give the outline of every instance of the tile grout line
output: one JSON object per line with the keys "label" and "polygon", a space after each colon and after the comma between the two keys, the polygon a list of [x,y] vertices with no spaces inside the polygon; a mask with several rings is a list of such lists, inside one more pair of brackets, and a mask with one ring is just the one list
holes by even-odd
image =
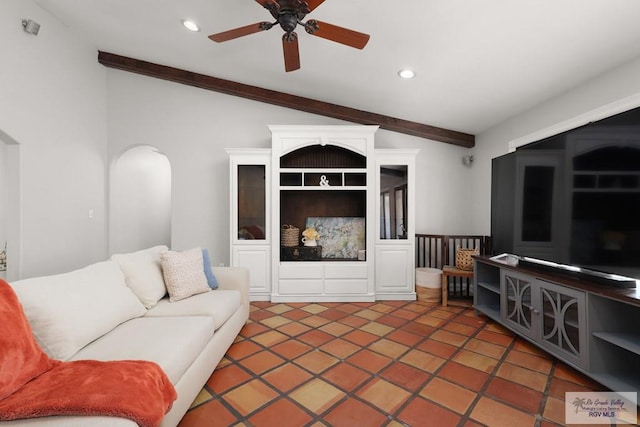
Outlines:
{"label": "tile grout line", "polygon": [[[349,398],[353,398],[372,408],[371,403],[361,398],[357,395],[357,392],[365,388],[369,384],[373,382],[376,378],[380,379],[380,371],[372,373],[366,370],[369,378],[358,385],[348,392],[341,402],[346,400]],[[365,346],[360,345],[361,349],[355,352],[354,354],[366,349],[375,353],[380,354],[369,348],[373,343],[378,342],[392,332],[390,331],[380,336],[376,335],[378,338]],[[386,420],[385,425],[392,421],[399,421],[394,414],[387,413],[386,411],[380,412],[385,416]],[[404,308],[406,304],[401,305],[403,306],[394,307],[394,309],[386,313],[381,313],[383,316],[392,316],[392,313]],[[403,363],[397,358],[388,358],[392,361],[381,369],[385,370],[393,363]],[[369,322],[357,328],[353,330],[362,330],[362,327],[374,323],[379,323],[374,319],[367,319]],[[342,361],[358,369],[362,369],[345,359]],[[322,418],[333,410],[333,405],[324,412]],[[413,321],[395,316],[394,317],[405,320],[405,321],[401,327]],[[413,347],[410,347],[401,355],[405,355],[419,343],[416,343]],[[398,407],[395,412],[400,414],[400,407]],[[403,344],[392,340],[395,343],[402,345]],[[412,391],[402,388],[406,391],[413,393]],[[357,316],[356,312],[350,314]],[[386,355],[382,354],[383,357],[389,357]],[[348,333],[338,336],[341,337]],[[393,330],[397,330],[399,328],[395,328]],[[370,332],[364,331],[362,331],[368,333]],[[386,381],[384,378],[381,379]],[[354,343],[355,345],[359,344]],[[422,340],[418,342],[424,341]]]}
{"label": "tile grout line", "polygon": [[[282,332],[277,329],[279,327],[270,327],[271,330],[275,330],[286,335],[290,338],[305,344],[311,346],[311,349],[299,355],[294,359],[286,359],[285,363],[291,363],[309,373],[312,377],[284,393],[262,379],[262,375],[275,370],[284,365],[284,363],[264,371],[260,375],[249,372],[257,379],[266,384],[278,393],[280,399],[293,400],[288,396],[293,392],[301,388],[306,384],[315,379],[327,382],[321,375],[329,369],[328,368],[316,373],[310,370],[306,367],[295,362],[294,360],[315,351],[321,352],[335,358],[341,362],[352,364],[345,359],[339,358],[319,348],[324,344],[316,345],[312,345],[296,338],[311,331],[319,331],[328,335],[332,335],[332,340],[339,338],[347,334],[348,332],[337,336],[324,332],[320,328],[325,325],[339,320],[332,320],[325,318],[328,322],[320,326],[312,326],[305,324],[301,321],[306,318],[316,315],[321,315],[322,312],[316,313],[308,312],[309,316],[296,320],[291,320],[288,324],[292,322],[302,323],[310,328],[310,330],[295,336],[290,335]],[[345,392],[345,396],[328,407],[324,412],[317,414],[313,412],[305,406],[294,401],[297,407],[304,409],[312,418],[308,425],[317,422],[323,422],[324,416],[332,411],[338,405],[342,402],[350,398],[356,398],[360,401],[370,406],[368,402],[364,401],[355,395],[355,391],[372,381],[372,376],[369,379],[361,384],[355,389],[347,392],[339,388],[340,392]],[[273,403],[273,399],[245,416],[240,418],[245,420],[258,413],[266,406]],[[343,318],[353,315],[358,312],[350,313],[343,312],[346,314]],[[270,311],[275,316],[282,316],[283,313],[274,313]],[[266,350],[271,352],[271,350],[258,343]],[[340,311],[338,307],[334,308]],[[366,319],[369,320],[368,324],[373,321]],[[318,305],[322,305],[320,302]],[[249,369],[243,366],[247,370]]]}
{"label": "tile grout line", "polygon": [[[460,427],[464,426],[469,420],[474,421],[470,416],[470,414],[484,392],[482,390],[488,386],[486,381],[481,391],[475,391],[463,385],[455,383],[456,385],[476,393],[476,396],[467,409],[463,415],[462,413],[458,425]],[[476,328],[475,332],[464,341],[463,345],[459,346],[451,355],[446,362],[458,363],[454,361],[455,355],[460,353],[465,347],[464,347],[470,340],[478,335],[480,331],[485,329],[488,324],[487,320],[483,320],[483,326]],[[437,378],[439,373],[443,370],[447,363],[443,363],[438,369],[433,372],[433,377]],[[466,308],[450,320],[453,321],[457,318],[465,315]],[[451,409],[441,405],[440,406],[449,410]],[[513,346],[513,341],[509,344]]]}
{"label": "tile grout line", "polygon": [[[435,373],[441,368],[439,368],[432,373],[430,371],[428,376],[415,391],[404,389],[416,397],[421,397],[418,390],[422,390],[426,385],[436,377]],[[398,418],[398,417],[408,406],[414,399],[408,399],[394,411],[398,415],[389,414],[392,418],[388,421],[397,421],[403,425],[407,425]],[[421,338],[421,339],[411,346],[402,354],[405,355],[413,350],[422,351],[416,349],[419,345],[429,340],[431,336],[439,329],[432,326],[433,330],[427,335]],[[429,308],[422,316],[426,315],[441,308],[440,306],[434,305]],[[412,366],[404,363],[398,358],[396,363],[402,363],[408,366]],[[441,319],[442,321],[447,323],[453,319]],[[414,322],[417,317],[407,322]],[[438,405],[448,410],[450,409],[440,405]],[[451,356],[457,352],[456,350]],[[456,313],[460,315],[460,312]],[[440,356],[432,355],[438,357]]]}
{"label": "tile grout line", "polygon": [[[326,411],[321,414],[317,415],[313,413],[312,414],[319,419],[314,419],[314,421],[320,421],[325,418],[323,417],[332,411],[339,403],[344,401],[351,397],[351,398],[355,398],[359,401],[371,407],[371,403],[360,398],[356,393],[360,390],[364,388],[369,384],[376,378],[380,378],[379,375],[380,372],[371,373],[368,371],[366,371],[369,376],[369,378],[365,381],[350,391],[346,393],[344,397],[337,402],[330,406]],[[441,307],[437,305],[429,306],[424,304],[423,308],[424,307],[428,309],[412,319],[401,318],[399,317],[397,318],[405,320],[404,324],[398,328],[394,328],[394,331],[401,328],[412,322],[415,322],[416,318],[427,315],[432,312],[441,309]],[[382,413],[386,416],[388,421],[394,421],[401,422],[397,417],[402,411],[413,399],[409,399],[405,402],[394,411],[394,414],[390,414],[385,412]],[[411,346],[406,346],[409,348],[401,355],[405,355],[412,350],[416,350],[417,347],[424,342],[429,340],[431,335],[439,329],[431,326],[432,330],[430,334],[423,337],[421,339]],[[370,319],[361,317],[357,315],[357,312],[364,310],[370,309],[370,307],[362,307],[361,310],[356,311],[347,315],[356,316],[368,320],[367,324],[364,324],[357,328],[354,328],[354,330],[361,330],[362,327],[369,324],[374,323],[376,319]],[[464,314],[468,310],[464,308],[460,310],[456,310],[453,317],[446,319],[439,319],[446,323],[453,321],[456,318]],[[329,368],[325,370],[318,374],[316,374],[305,367],[297,364],[291,358],[289,362],[293,363],[297,366],[299,366],[307,371],[313,375],[313,378],[317,378],[323,381],[325,381],[322,377],[321,373],[326,372]],[[403,306],[394,307],[394,309],[387,313],[382,313],[382,315],[393,315],[393,312],[404,309],[408,305],[416,302],[412,301],[409,301],[402,305]],[[363,347],[360,344],[361,349],[359,351],[366,349],[374,352],[377,354],[380,354],[373,350],[369,349],[369,346],[383,338],[387,335],[391,333],[391,331],[381,336],[377,336],[377,339],[371,343]],[[297,389],[301,388],[303,385],[308,383],[312,379],[310,379],[290,390],[284,396],[280,396],[286,398],[291,393]],[[436,377],[435,373],[437,370],[433,373],[429,373],[429,377],[422,383],[422,389],[431,380]],[[331,354],[323,350],[318,346],[311,347],[313,348],[304,354],[307,354],[314,350],[321,351],[333,357],[336,357]],[[240,419],[248,419],[253,414],[259,412],[264,406],[268,406],[266,404],[261,407],[256,409],[245,417],[241,417]],[[419,397],[421,397],[417,391],[418,389],[415,391],[401,387],[412,395]],[[338,359],[350,365],[360,369],[345,359]],[[389,359],[398,363],[404,363],[399,359],[400,355],[398,358]],[[449,362],[452,356],[459,352],[462,347],[458,347],[456,351],[451,356],[448,360]],[[276,369],[283,365],[280,365],[262,373],[261,375],[272,370]],[[309,317],[313,315],[321,315],[322,312],[318,313],[310,313]],[[349,332],[334,337],[334,339],[342,337]],[[255,376],[255,374],[243,366],[244,370],[249,371],[250,374]],[[451,409],[441,405],[436,402],[435,403],[447,410]],[[284,314],[282,313],[278,314],[267,310],[276,316]],[[319,330],[319,327],[309,327],[313,330]],[[475,336],[481,328],[477,328],[473,336]],[[292,337],[285,333],[285,335],[289,336],[293,339],[297,339],[296,337]],[[468,342],[471,337],[470,337],[465,340],[465,343]],[[295,321],[301,323],[302,318]],[[263,382],[265,381],[260,378],[256,378]],[[277,330],[277,328],[269,328],[273,330]],[[247,356],[242,359],[243,360],[251,356]],[[274,387],[269,384],[270,388],[275,388]],[[280,394],[281,394],[279,390],[275,390]],[[261,347],[266,348],[259,343]],[[303,354],[302,354],[296,357],[301,357]],[[247,381],[241,384],[245,384],[249,381]],[[225,391],[226,393],[232,389]],[[406,333],[412,333],[411,331]],[[389,366],[385,366],[385,370],[386,368]],[[339,319],[336,321],[339,322]],[[272,403],[273,401],[268,402]],[[322,305],[321,303],[318,305]],[[304,332],[306,333],[310,331]],[[413,334],[417,336],[417,334]],[[386,357],[386,355],[382,355]]]}
{"label": "tile grout line", "polygon": [[[554,377],[557,364],[557,360],[554,358],[552,358],[552,365],[549,374],[549,379],[545,387],[538,411],[539,418],[536,419],[535,427],[541,427],[541,425],[544,420],[544,410],[546,406],[551,389],[552,382]],[[553,420],[548,419],[549,422],[553,422]]]}
{"label": "tile grout line", "polygon": [[[507,346],[477,336],[483,332],[500,333],[488,329],[495,323],[485,317],[471,316],[472,307],[465,307],[442,311],[444,307],[413,301],[393,302],[377,301],[373,303],[316,303],[307,305],[280,303],[265,303],[255,304],[247,325],[256,324],[247,336],[240,334],[234,346],[246,341],[258,349],[236,359],[227,354],[225,365],[215,369],[214,373],[233,366],[248,375],[247,379],[231,386],[218,394],[207,384],[202,388],[211,396],[188,410],[193,410],[217,400],[236,420],[233,425],[253,426],[249,419],[255,417],[269,406],[284,400],[305,413],[311,419],[304,425],[309,426],[321,424],[326,425],[325,419],[349,400],[354,400],[384,416],[383,426],[395,423],[408,426],[400,417],[410,404],[418,399],[422,399],[447,411],[459,418],[458,427],[470,422],[479,423],[470,417],[483,396],[525,414],[533,415],[535,427],[540,427],[543,422],[556,423],[551,419],[546,419],[543,414],[550,394],[551,385],[558,365],[556,358],[551,358],[551,366],[537,412],[532,414],[499,397],[486,395],[489,386],[497,376],[497,372],[504,363],[511,363],[507,359],[521,340],[508,329],[503,329],[511,339]],[[459,363],[453,359],[464,350],[487,357],[494,357],[465,347],[474,339],[504,348],[504,351],[478,391],[448,379],[442,379],[476,394],[463,415],[442,403],[424,397],[419,393],[450,363]],[[426,378],[417,385],[410,388],[408,384],[383,375],[396,364],[415,369],[421,369],[401,359],[413,351],[417,351],[445,360],[432,372],[424,371]],[[323,381],[340,391],[344,396],[327,406],[323,412],[316,413],[291,397],[292,393],[315,380]],[[275,397],[244,415],[222,396],[255,380],[275,393]],[[357,394],[377,380],[384,381],[408,393],[406,399],[389,413]],[[299,369],[310,376],[285,392],[264,379],[266,375],[289,364]],[[347,390],[324,375],[341,364],[366,372],[366,379]],[[451,345],[432,336],[440,330],[466,337],[446,358],[419,347],[431,341],[447,345]],[[263,351],[282,360],[257,374],[242,362]],[[314,352],[318,352],[337,361],[332,364],[316,369],[294,361]],[[389,360],[379,368],[361,368],[352,357],[364,351]],[[330,348],[321,348],[340,339],[359,348],[344,356],[334,354]],[[311,347],[291,357],[282,354],[273,348],[280,344],[295,343]],[[376,350],[371,346],[384,340],[406,348],[397,354],[390,350],[382,353],[383,347]],[[373,340],[363,345],[344,337],[357,331],[373,336]],[[312,332],[326,335],[327,341],[318,340],[319,344],[307,342],[299,337]],[[389,335],[399,331],[414,336],[418,340],[411,344]],[[474,328],[469,335],[446,327],[454,323]],[[272,332],[282,334],[283,338],[270,344],[272,336],[257,342],[253,339]],[[285,332],[279,329],[288,325],[299,325],[309,329],[302,332]],[[344,326],[349,329],[345,331],[326,332],[323,328],[333,324]],[[286,323],[270,326],[262,321],[279,317],[286,319]],[[428,316],[438,320],[436,327],[416,320]],[[362,329],[373,324],[388,327],[371,332]],[[302,317],[285,315],[296,309],[307,314]],[[303,309],[316,306],[324,308],[320,311],[308,311]],[[322,323],[313,321],[303,322],[316,315]],[[535,372],[524,365],[516,362],[515,366]],[[483,323],[477,325],[470,323],[470,319],[477,319]],[[345,315],[339,317],[332,311],[337,311]],[[462,364],[469,369],[482,370]],[[342,322],[354,318],[353,323]],[[426,334],[418,333],[423,328]],[[364,311],[375,312],[375,316]],[[281,311],[286,307],[291,310]]]}
{"label": "tile grout line", "polygon": [[[259,376],[243,365],[241,361],[246,359],[252,355],[248,355],[240,359],[235,359],[231,357],[228,358],[238,364],[240,364],[242,369],[250,375],[250,379],[234,386],[224,392],[223,395],[251,381],[251,379],[257,379],[266,384],[277,392],[280,398],[288,398],[288,394],[300,388],[311,380],[311,378],[290,390],[286,393],[281,392],[273,386],[262,380],[261,376],[282,366],[284,363],[276,366],[266,371],[262,372]],[[319,420],[313,420],[316,421],[322,420],[324,416],[332,410],[336,405],[350,397],[358,400],[370,406],[370,403],[359,398],[356,394],[358,391],[364,388],[376,378],[380,378],[380,372],[370,373],[367,371],[369,378],[350,391],[339,401],[330,406],[324,413],[317,415],[311,412],[314,416],[319,418]],[[405,363],[400,360],[402,355],[405,355],[411,351],[416,349],[419,345],[428,340],[433,333],[439,329],[435,328],[429,335],[425,336],[410,347],[398,357],[390,360],[400,363]],[[306,367],[296,364],[293,359],[289,359],[284,362],[288,362],[293,363],[311,374],[313,378],[324,380],[321,374],[329,369],[328,368],[317,374],[307,369]],[[239,417],[239,419],[249,419],[254,413],[258,413],[265,406],[272,403],[276,400],[280,399],[275,399],[256,409],[244,417]],[[335,358],[335,356],[323,350],[317,346],[313,346],[310,350],[297,356],[296,358],[301,357],[306,354],[308,354],[315,350],[323,352]],[[369,349],[370,345],[382,339],[392,332],[391,331],[381,336],[378,336],[376,340],[364,347],[362,347],[360,351],[364,349],[378,353],[373,350]],[[462,314],[463,316],[466,310],[464,309],[455,313],[455,316],[448,319],[442,319],[442,321],[447,323],[454,320]],[[439,369],[430,374],[428,378],[422,383],[422,389],[430,381],[437,376],[436,374]],[[269,349],[260,343],[252,340],[253,337],[243,337],[243,340],[249,340],[262,348],[262,350],[266,350],[270,351]],[[411,400],[407,400],[406,402],[395,410],[395,414],[400,414],[403,408],[411,402]],[[282,332],[275,328],[264,325],[271,330],[275,330],[287,336],[291,339],[294,339],[298,341],[296,337]],[[439,306],[433,306],[421,315],[426,315],[433,311],[439,310]],[[381,313],[384,315],[393,315],[393,312],[404,308],[406,304],[396,308],[387,313]],[[475,336],[485,327],[476,328],[476,330],[473,335],[465,340],[465,344],[474,336]],[[375,322],[375,319],[365,319],[369,321],[358,328],[354,328],[354,330],[359,330],[364,326]],[[385,414],[389,420],[398,420],[394,414],[387,414],[385,411]],[[452,354],[448,360],[450,361],[454,355],[461,351],[463,347],[461,346]],[[266,310],[275,316],[280,316],[284,313],[276,313],[264,308],[261,310]],[[340,361],[348,364],[357,368],[350,362],[345,359],[337,358]],[[418,316],[413,319],[406,320],[403,326],[411,322],[414,322],[416,318],[421,316]],[[417,393],[412,390],[408,390],[403,387],[402,388],[413,395]],[[341,334],[343,335],[334,336],[334,339],[341,338],[348,333]],[[319,330],[319,327],[310,327],[310,330]],[[314,314],[310,313],[309,317],[313,315],[320,315],[322,312]],[[217,396],[224,401],[221,395],[214,394]],[[300,318],[295,322],[300,322],[304,318]],[[348,314],[357,316],[356,312]],[[450,410],[450,409],[443,406],[445,409]],[[260,334],[254,335],[259,337]],[[234,410],[234,414],[238,412]],[[383,368],[388,368],[388,365]],[[252,354],[258,353],[257,351]],[[262,322],[258,321],[256,322],[260,323]],[[397,331],[397,328],[393,329]],[[290,323],[295,321],[292,320]],[[335,321],[339,321],[339,319]],[[304,333],[310,332],[308,331]],[[303,334],[299,334],[298,336]],[[225,401],[225,403],[229,403]]]}
{"label": "tile grout line", "polygon": [[[511,350],[516,346],[517,340],[514,336],[509,344],[509,345],[505,347],[505,351],[499,360],[497,359],[498,362],[489,375],[488,379],[484,383],[480,389],[480,390],[476,392],[476,396],[465,413],[466,420],[472,420],[476,422],[471,416],[476,406],[482,398],[486,396],[486,392],[491,382],[495,377],[495,375]],[[486,326],[490,325],[490,319],[486,319],[484,326],[480,329],[486,330]],[[511,407],[511,405],[506,405]],[[503,403],[507,402],[500,402]]]}

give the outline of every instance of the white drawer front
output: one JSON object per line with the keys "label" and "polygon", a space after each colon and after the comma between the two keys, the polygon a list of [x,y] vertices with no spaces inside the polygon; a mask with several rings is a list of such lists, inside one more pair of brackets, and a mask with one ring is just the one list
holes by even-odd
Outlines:
{"label": "white drawer front", "polygon": [[322,294],[322,280],[296,279],[284,279],[279,281],[279,293],[284,295],[311,294]]}
{"label": "white drawer front", "polygon": [[321,279],[323,276],[323,265],[311,262],[307,263],[293,262],[291,263],[284,263],[280,265],[279,274],[280,278],[285,279]]}
{"label": "white drawer front", "polygon": [[367,279],[367,272],[368,272],[366,263],[354,263],[344,264],[337,262],[333,264],[327,264],[325,271],[325,277],[328,279]]}
{"label": "white drawer front", "polygon": [[368,281],[365,279],[334,279],[330,280],[325,280],[325,292],[328,294],[363,294],[367,292]]}

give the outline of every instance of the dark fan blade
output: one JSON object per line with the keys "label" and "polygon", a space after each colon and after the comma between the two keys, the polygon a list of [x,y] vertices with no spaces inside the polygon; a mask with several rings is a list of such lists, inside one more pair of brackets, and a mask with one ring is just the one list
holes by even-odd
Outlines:
{"label": "dark fan blade", "polygon": [[309,33],[319,37],[323,38],[349,46],[360,49],[363,49],[366,45],[370,37],[369,35],[320,21],[314,20],[309,20],[308,24],[314,25],[317,24],[318,29]]}
{"label": "dark fan blade", "polygon": [[294,71],[300,68],[300,63],[298,42],[297,33],[291,33],[289,34],[284,34],[282,38],[283,44],[283,48],[285,67],[286,72]]}
{"label": "dark fan blade", "polygon": [[215,34],[209,36],[210,39],[216,42],[223,42],[258,32],[263,31],[267,28],[261,23],[257,23],[237,28],[223,32]]}
{"label": "dark fan blade", "polygon": [[307,0],[307,3],[309,7],[309,10],[312,11],[322,4],[325,0]]}
{"label": "dark fan blade", "polygon": [[278,13],[280,9],[280,7],[279,2],[278,4],[276,0],[254,0],[268,10],[276,20],[278,17]]}

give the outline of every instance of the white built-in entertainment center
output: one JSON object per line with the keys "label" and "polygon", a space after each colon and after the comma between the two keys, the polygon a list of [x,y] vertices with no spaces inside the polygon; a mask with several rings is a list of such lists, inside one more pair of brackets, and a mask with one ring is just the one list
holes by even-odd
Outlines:
{"label": "white built-in entertainment center", "polygon": [[[230,158],[231,208],[230,220],[231,264],[250,269],[250,299],[276,302],[408,300],[416,299],[414,286],[415,188],[415,165],[416,149],[376,149],[373,144],[377,126],[269,126],[272,137],[271,149],[227,149]],[[300,241],[295,245],[283,246],[282,226],[302,230],[313,226],[321,235],[317,247],[307,247]]]}

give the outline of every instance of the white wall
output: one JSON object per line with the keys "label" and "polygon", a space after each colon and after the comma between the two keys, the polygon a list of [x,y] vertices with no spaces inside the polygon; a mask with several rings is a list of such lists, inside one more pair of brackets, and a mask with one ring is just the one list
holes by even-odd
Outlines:
{"label": "white wall", "polygon": [[[21,249],[21,270],[18,276],[25,277],[66,271],[106,258],[105,172],[107,139],[105,70],[97,61],[95,48],[86,44],[81,37],[70,32],[68,28],[28,0],[1,0],[0,5],[0,129],[20,144],[20,202],[22,210]],[[25,33],[20,25],[23,18],[32,19],[41,24],[40,33],[36,36]],[[88,219],[88,209],[94,209],[94,219]],[[15,223],[7,227],[18,227]]]}
{"label": "white wall", "polygon": [[0,240],[1,250],[6,250],[5,271],[0,274],[5,280],[12,281],[18,279],[21,265],[19,256],[21,244],[20,239],[21,226],[20,179],[19,168],[20,162],[20,147],[14,139],[0,129],[0,227]]}
{"label": "white wall", "polygon": [[375,144],[377,148],[420,148],[416,161],[416,233],[431,234],[467,234],[473,231],[469,223],[468,201],[471,191],[471,169],[463,165],[462,157],[471,153],[469,149],[383,130],[379,130],[376,136]]}
{"label": "white wall", "polygon": [[[4,141],[2,133],[0,131],[0,253],[4,252],[8,237],[7,230],[7,217],[9,213],[8,200],[9,202],[9,193],[8,189],[9,175],[7,159],[8,157],[8,144]],[[0,278],[7,280],[6,258],[0,262],[3,268],[0,271]]]}
{"label": "white wall", "polygon": [[7,238],[7,228],[6,219],[8,207],[8,183],[7,156],[7,145],[2,139],[0,134],[0,251],[4,249],[4,244]]}
{"label": "white wall", "polygon": [[[347,124],[337,120],[256,102],[116,70],[109,70],[107,74],[108,90],[108,122],[110,158],[114,158],[131,146],[147,144],[157,147],[170,159],[172,170],[172,247],[179,250],[196,246],[209,247],[214,264],[229,262],[229,196],[228,157],[223,148],[232,147],[265,148],[271,147],[271,137],[267,124]],[[376,148],[420,148],[417,171],[417,231],[424,233],[449,233],[469,231],[466,205],[469,170],[462,165],[461,158],[468,150],[450,145],[387,131],[380,129],[376,135]]]}
{"label": "white wall", "polygon": [[491,159],[508,152],[511,146],[519,146],[597,120],[640,106],[640,58],[596,78],[591,81],[508,120],[477,136],[472,172],[473,190],[471,194],[470,220],[475,234],[490,234],[490,209]]}

